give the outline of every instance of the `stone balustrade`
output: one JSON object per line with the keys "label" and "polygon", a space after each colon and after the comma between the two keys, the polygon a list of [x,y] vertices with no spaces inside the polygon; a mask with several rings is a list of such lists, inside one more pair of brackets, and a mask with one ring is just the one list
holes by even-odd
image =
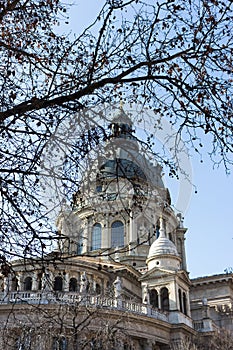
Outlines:
{"label": "stone balustrade", "polygon": [[202,331],[204,328],[203,320],[199,321],[195,321],[193,322],[194,328],[196,331]]}
{"label": "stone balustrade", "polygon": [[159,311],[153,308],[149,305],[147,305],[130,301],[126,301],[121,299],[111,298],[99,296],[83,295],[76,293],[54,292],[20,292],[14,291],[16,292],[3,293],[5,292],[0,293],[0,305],[7,304],[20,304],[24,303],[31,304],[76,304],[82,306],[89,306],[106,308],[119,310],[143,315],[164,321],[168,322],[168,317],[167,313]]}

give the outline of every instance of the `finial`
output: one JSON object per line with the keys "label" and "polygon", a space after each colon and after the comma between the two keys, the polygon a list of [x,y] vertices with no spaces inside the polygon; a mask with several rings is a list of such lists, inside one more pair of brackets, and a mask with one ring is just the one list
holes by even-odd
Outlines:
{"label": "finial", "polygon": [[120,100],[120,109],[123,109],[123,106],[124,104],[122,100]]}
{"label": "finial", "polygon": [[162,216],[162,213],[160,216],[160,227],[159,231],[160,233],[159,237],[166,237],[165,233],[164,220]]}

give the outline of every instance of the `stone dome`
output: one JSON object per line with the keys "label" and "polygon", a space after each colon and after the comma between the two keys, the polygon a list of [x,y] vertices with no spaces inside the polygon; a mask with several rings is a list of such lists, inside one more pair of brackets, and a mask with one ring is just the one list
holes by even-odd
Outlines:
{"label": "stone dome", "polygon": [[154,241],[149,250],[149,255],[148,253],[147,261],[148,269],[150,270],[155,267],[158,267],[167,269],[172,270],[176,270],[180,269],[180,265],[181,259],[177,251],[177,249],[175,245],[171,240],[166,237],[163,219],[161,217],[160,219],[160,236]]}
{"label": "stone dome", "polygon": [[154,241],[149,250],[148,259],[153,258],[151,257],[156,257],[160,255],[170,255],[179,256],[175,245],[173,242],[166,237],[160,237]]}

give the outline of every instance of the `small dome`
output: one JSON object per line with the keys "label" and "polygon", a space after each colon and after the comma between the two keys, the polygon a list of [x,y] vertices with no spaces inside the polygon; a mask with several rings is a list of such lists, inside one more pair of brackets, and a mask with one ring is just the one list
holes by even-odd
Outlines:
{"label": "small dome", "polygon": [[165,237],[160,237],[154,241],[149,250],[148,259],[162,255],[168,255],[179,256],[176,247],[172,241]]}
{"label": "small dome", "polygon": [[150,270],[154,268],[155,267],[168,269],[166,270],[176,271],[180,269],[180,265],[181,259],[173,242],[171,241],[167,238],[163,236],[161,237],[160,237],[151,245],[147,259],[148,270]]}
{"label": "small dome", "polygon": [[180,262],[181,260],[174,243],[166,237],[164,221],[162,217],[160,219],[160,233],[159,238],[154,241],[150,248],[147,260],[148,269],[150,270],[155,267],[165,268],[171,270],[176,270],[180,269]]}

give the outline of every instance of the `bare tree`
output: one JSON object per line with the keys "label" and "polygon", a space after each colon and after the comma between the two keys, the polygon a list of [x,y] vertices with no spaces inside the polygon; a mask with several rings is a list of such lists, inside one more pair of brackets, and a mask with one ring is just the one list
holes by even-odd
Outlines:
{"label": "bare tree", "polygon": [[194,343],[195,342],[190,340],[190,339],[184,339],[186,340],[178,341],[179,342],[174,342],[171,346],[172,350],[199,350],[198,346]]}
{"label": "bare tree", "polygon": [[[83,132],[78,140],[70,142],[71,157],[67,156],[64,166],[69,168],[69,161],[73,162],[75,170],[80,172],[81,162],[89,149],[105,140],[108,135],[99,120],[104,121],[105,115],[100,113],[96,121],[84,111],[104,103],[117,103],[121,100],[128,103],[137,102],[152,109],[155,117],[150,121],[156,128],[164,117],[178,129],[178,137],[182,136],[189,145],[199,153],[206,136],[213,143],[211,155],[216,163],[224,163],[227,170],[232,161],[231,155],[233,142],[232,137],[232,50],[232,2],[212,0],[192,1],[181,0],[153,1],[118,1],[108,0],[96,16],[96,20],[73,39],[69,34],[58,34],[57,27],[58,22],[66,21],[68,9],[58,1],[1,1],[0,10],[1,32],[0,46],[1,50],[1,108],[0,112],[1,128],[1,248],[2,260],[11,256],[37,256],[42,254],[47,245],[51,245],[51,237],[56,238],[56,232],[49,222],[48,213],[49,209],[42,200],[41,189],[42,158],[50,154],[46,146],[61,125],[69,125],[72,130],[74,114],[79,112],[76,122]],[[66,189],[70,189],[76,181],[76,177],[67,177],[68,170],[62,179]],[[92,131],[85,133],[87,119]],[[56,168],[51,168],[49,174],[56,177]],[[61,143],[56,151],[59,157]]]}
{"label": "bare tree", "polygon": [[188,338],[178,342],[172,344],[172,349],[177,350],[220,350],[224,349],[225,350],[229,350],[233,349],[233,339],[232,334],[228,331],[224,329],[220,329],[218,330],[213,332],[207,333],[200,333],[191,339]]}
{"label": "bare tree", "polygon": [[117,312],[115,317],[106,310],[102,310],[90,305],[86,305],[86,300],[78,302],[68,303],[63,303],[55,305],[25,305],[24,310],[16,305],[10,305],[8,318],[1,333],[1,346],[7,349],[22,349],[29,350],[34,349],[39,350],[54,349],[58,350],[62,349],[81,350],[93,349],[95,350],[99,349],[110,350],[114,348],[118,349],[124,346],[124,349],[130,349],[130,345],[133,344],[133,338],[126,332],[127,316],[123,312],[120,316]]}
{"label": "bare tree", "polygon": [[233,348],[233,338],[231,332],[227,330],[223,329],[220,329],[209,335],[205,336],[204,334],[200,337],[198,342],[199,344],[200,349],[206,349],[221,350],[219,349],[232,350]]}

